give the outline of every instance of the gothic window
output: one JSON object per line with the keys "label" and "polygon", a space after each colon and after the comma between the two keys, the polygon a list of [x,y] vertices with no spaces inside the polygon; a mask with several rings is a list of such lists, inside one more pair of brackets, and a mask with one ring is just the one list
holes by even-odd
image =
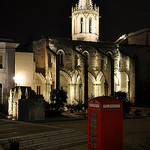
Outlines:
{"label": "gothic window", "polygon": [[83,55],[86,56],[87,60],[89,55],[89,54],[86,50],[85,52],[84,50]]}
{"label": "gothic window", "polygon": [[87,63],[89,64],[89,55],[88,51],[84,51],[83,54],[87,59]]}
{"label": "gothic window", "polygon": [[0,56],[0,68],[3,68],[3,58],[4,57]]}
{"label": "gothic window", "polygon": [[75,23],[76,23],[74,18],[74,35],[76,31],[75,27],[76,27]]}
{"label": "gothic window", "polygon": [[89,33],[92,33],[92,18],[90,18],[89,21]]}
{"label": "gothic window", "polygon": [[58,52],[58,57],[60,65],[60,66],[64,66],[64,53],[61,51]]}
{"label": "gothic window", "polygon": [[41,86],[37,86],[37,94],[40,95],[41,93]]}
{"label": "gothic window", "polygon": [[48,55],[48,67],[51,67],[52,65],[51,55],[49,53]]}
{"label": "gothic window", "polygon": [[81,27],[80,28],[80,33],[83,33],[83,18],[81,18],[80,23]]}
{"label": "gothic window", "polygon": [[104,59],[101,59],[101,69],[104,69]]}

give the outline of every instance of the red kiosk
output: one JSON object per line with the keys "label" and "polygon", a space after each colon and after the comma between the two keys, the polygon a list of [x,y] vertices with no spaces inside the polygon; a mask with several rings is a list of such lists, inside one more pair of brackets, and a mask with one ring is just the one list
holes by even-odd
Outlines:
{"label": "red kiosk", "polygon": [[88,150],[123,150],[123,114],[122,103],[121,101],[111,97],[99,97],[89,100],[88,105]]}

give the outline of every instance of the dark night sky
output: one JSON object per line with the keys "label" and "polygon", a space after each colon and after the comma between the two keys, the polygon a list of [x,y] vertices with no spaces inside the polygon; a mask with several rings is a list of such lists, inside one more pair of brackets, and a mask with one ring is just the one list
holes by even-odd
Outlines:
{"label": "dark night sky", "polygon": [[[71,7],[76,5],[74,4],[78,2],[78,0],[37,0],[39,1],[30,0],[30,2],[26,0],[2,0],[0,7],[0,38],[11,38],[17,41],[25,41],[28,37],[33,37],[37,38],[43,35],[51,37],[62,37],[60,38],[66,37],[71,38],[71,18],[68,17],[71,16]],[[103,16],[100,20],[100,40],[107,41],[114,41],[118,38],[123,34],[132,32],[146,27],[150,27],[150,9],[149,0],[141,0],[143,1],[137,0],[93,0],[93,2],[97,4],[100,8],[100,16]]]}

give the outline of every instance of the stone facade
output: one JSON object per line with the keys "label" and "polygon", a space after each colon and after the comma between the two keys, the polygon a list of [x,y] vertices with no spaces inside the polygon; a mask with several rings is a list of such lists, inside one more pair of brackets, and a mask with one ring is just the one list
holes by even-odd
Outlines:
{"label": "stone facade", "polygon": [[[135,98],[134,95],[134,61],[130,57],[119,51],[118,45],[111,43],[92,42],[88,42],[74,41],[66,39],[60,39],[44,38],[33,42],[33,50],[36,63],[42,68],[36,68],[35,76],[37,76],[35,83],[39,86],[44,97],[46,101],[50,102],[50,91],[57,88],[64,89],[67,93],[68,98],[67,102],[71,104],[76,103],[80,100],[84,102],[88,99],[99,96],[108,95],[113,95],[113,91],[120,91],[127,92],[129,98],[133,103]],[[43,63],[40,65],[41,61]]]}
{"label": "stone facade", "polygon": [[0,39],[0,103],[4,103],[7,102],[9,96],[9,92],[12,87],[14,87],[14,82],[13,78],[15,75],[15,49],[18,45],[18,43],[14,43],[12,40],[6,39]]}
{"label": "stone facade", "polygon": [[146,28],[129,34],[127,40],[128,44],[121,45],[121,51],[126,53],[131,57],[135,59],[135,96],[136,104],[150,104],[149,96],[150,90],[149,86],[150,82],[150,73],[149,69],[150,61],[150,37],[150,29],[148,28]]}
{"label": "stone facade", "polygon": [[[149,96],[150,90],[149,86],[150,82],[150,73],[149,69],[150,61],[150,28],[145,28],[129,34],[120,42],[119,47],[119,48],[121,52],[126,54],[131,58],[135,60],[135,64],[134,62],[135,68],[135,77],[133,76],[131,76],[133,81],[135,80],[135,103],[138,104],[150,104]],[[133,69],[133,64],[131,64],[130,65]]]}

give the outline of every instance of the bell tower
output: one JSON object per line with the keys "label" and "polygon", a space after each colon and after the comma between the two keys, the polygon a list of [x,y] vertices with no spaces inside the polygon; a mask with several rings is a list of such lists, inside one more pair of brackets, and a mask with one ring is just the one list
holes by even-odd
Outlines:
{"label": "bell tower", "polygon": [[92,0],[79,0],[78,5],[77,3],[75,7],[72,7],[72,40],[88,41],[95,42],[99,41],[99,6],[98,8],[95,3],[94,8],[93,5]]}

